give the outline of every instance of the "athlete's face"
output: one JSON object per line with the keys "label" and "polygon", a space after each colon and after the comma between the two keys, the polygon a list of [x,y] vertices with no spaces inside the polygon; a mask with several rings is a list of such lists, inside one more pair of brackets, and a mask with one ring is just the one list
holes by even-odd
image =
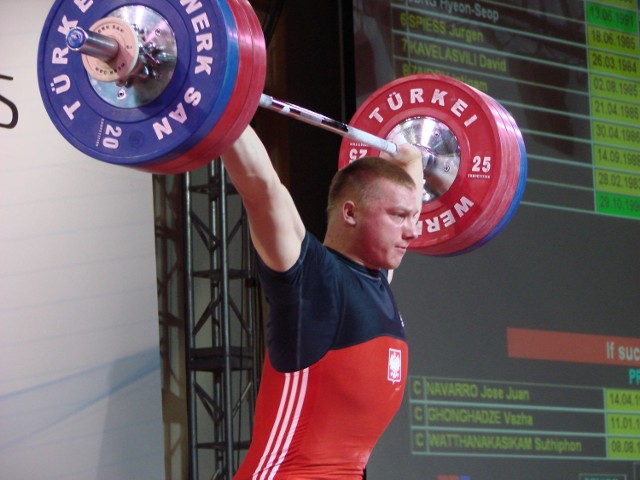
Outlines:
{"label": "athlete's face", "polygon": [[398,267],[406,251],[410,241],[418,235],[417,225],[421,206],[418,200],[417,189],[411,189],[382,179],[377,181],[377,193],[368,197],[364,204],[358,206],[358,222],[356,226],[358,232],[360,252],[360,259],[365,266],[372,268],[394,269]]}

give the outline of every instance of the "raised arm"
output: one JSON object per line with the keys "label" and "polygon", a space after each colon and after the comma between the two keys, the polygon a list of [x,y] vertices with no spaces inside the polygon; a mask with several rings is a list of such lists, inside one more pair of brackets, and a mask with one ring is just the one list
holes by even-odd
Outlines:
{"label": "raised arm", "polygon": [[267,266],[277,271],[284,271],[290,268],[298,258],[305,233],[305,228],[290,193],[281,182],[262,142],[251,127],[247,127],[241,136],[227,152],[222,155],[222,159],[232,181],[242,198],[248,217],[253,243],[258,253]]}

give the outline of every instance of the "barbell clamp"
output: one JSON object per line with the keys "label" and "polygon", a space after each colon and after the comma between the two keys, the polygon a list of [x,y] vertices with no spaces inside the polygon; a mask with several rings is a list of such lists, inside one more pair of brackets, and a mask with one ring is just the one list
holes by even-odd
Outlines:
{"label": "barbell clamp", "polygon": [[108,62],[117,56],[119,49],[118,43],[114,38],[94,32],[86,30],[80,27],[74,27],[68,33],[66,37],[66,43],[71,50],[77,52]]}

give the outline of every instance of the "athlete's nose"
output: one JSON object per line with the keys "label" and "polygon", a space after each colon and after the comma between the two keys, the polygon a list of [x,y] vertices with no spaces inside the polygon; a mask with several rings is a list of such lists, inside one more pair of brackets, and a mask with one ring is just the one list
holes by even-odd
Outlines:
{"label": "athlete's nose", "polygon": [[419,236],[421,232],[421,223],[418,219],[418,221],[412,221],[408,222],[408,227],[405,232],[405,238],[409,239],[413,239]]}

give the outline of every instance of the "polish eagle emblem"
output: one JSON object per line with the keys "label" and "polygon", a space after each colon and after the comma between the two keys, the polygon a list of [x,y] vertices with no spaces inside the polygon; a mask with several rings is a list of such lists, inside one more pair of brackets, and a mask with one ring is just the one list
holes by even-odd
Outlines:
{"label": "polish eagle emblem", "polygon": [[388,367],[388,373],[387,378],[390,382],[395,383],[401,381],[401,351],[397,349],[389,348]]}

